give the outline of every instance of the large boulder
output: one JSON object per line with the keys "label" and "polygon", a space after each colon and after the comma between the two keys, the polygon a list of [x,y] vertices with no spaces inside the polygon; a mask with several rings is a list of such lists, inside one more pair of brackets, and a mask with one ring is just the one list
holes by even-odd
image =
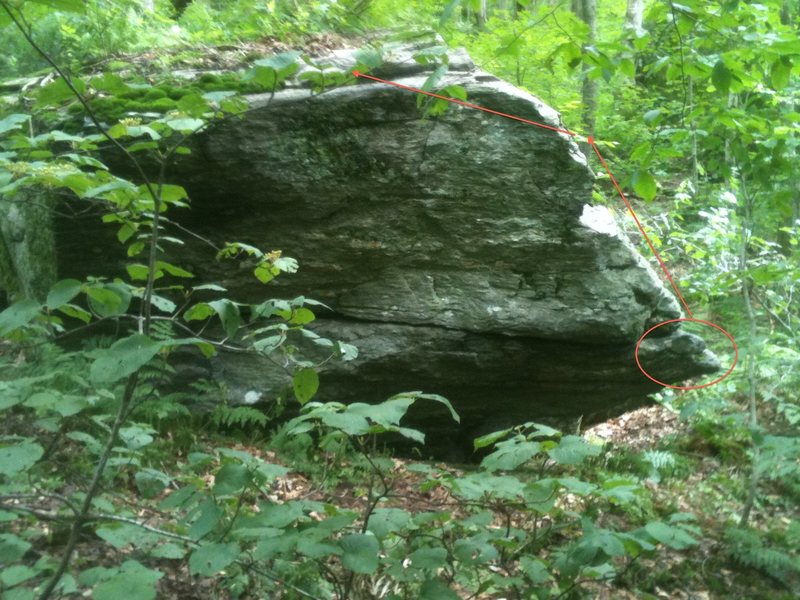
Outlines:
{"label": "large boulder", "polygon": [[[244,120],[227,120],[195,141],[194,152],[179,163],[171,176],[189,189],[193,208],[179,217],[183,225],[210,239],[243,241],[267,249],[277,248],[300,261],[300,270],[265,287],[252,277],[252,271],[209,260],[205,246],[188,239],[181,258],[202,279],[222,283],[235,298],[255,303],[270,297],[308,296],[329,305],[310,328],[357,345],[361,354],[351,363],[328,362],[323,369],[320,400],[379,401],[396,392],[421,389],[446,395],[463,417],[460,427],[436,410],[415,412],[437,449],[449,444],[453,434],[464,438],[531,419],[564,425],[583,417],[584,424],[642,403],[658,388],[638,370],[633,347],[644,332],[657,323],[681,316],[678,303],[626,238],[607,209],[590,205],[594,174],[573,138],[565,134],[457,105],[440,117],[422,119],[414,92],[368,80],[314,94],[297,78],[284,91],[248,97],[251,109]],[[449,54],[449,70],[438,86],[461,85],[472,103],[562,129],[560,115],[536,97],[477,68],[462,50]],[[661,381],[677,382],[717,370],[719,364],[700,339],[674,326],[660,328],[643,343],[640,356]],[[254,390],[266,401],[286,385],[286,373],[268,360],[222,354],[212,370],[225,381],[235,402]],[[377,76],[419,89],[433,69],[411,59],[415,48],[403,47],[387,53]],[[74,234],[74,225],[62,225],[59,238],[63,257],[88,249]],[[346,71],[355,65],[351,49],[336,51],[323,61]]]}

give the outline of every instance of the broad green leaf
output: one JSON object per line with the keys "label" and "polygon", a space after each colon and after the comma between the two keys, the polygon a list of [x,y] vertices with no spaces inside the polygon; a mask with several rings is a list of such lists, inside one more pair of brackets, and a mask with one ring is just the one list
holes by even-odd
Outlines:
{"label": "broad green leaf", "polygon": [[28,123],[30,119],[30,115],[14,113],[9,115],[2,119],[0,119],[0,135],[10,131],[21,128]]}
{"label": "broad green leaf", "polygon": [[65,434],[66,438],[86,444],[88,451],[93,454],[99,454],[102,447],[99,441],[88,433],[77,431],[70,431]]}
{"label": "broad green leaf", "polygon": [[167,184],[165,184],[160,187],[162,201],[168,203],[175,203],[183,200],[188,199],[188,194],[182,186]]}
{"label": "broad green leaf", "polygon": [[189,536],[195,539],[200,539],[204,537],[214,529],[220,521],[224,515],[223,510],[215,504],[213,500],[209,498],[200,505],[200,514],[189,529]]}
{"label": "broad green leaf", "polygon": [[236,92],[232,91],[215,91],[202,94],[202,98],[210,102],[218,103],[225,99],[236,95]]}
{"label": "broad green leaf", "polygon": [[212,307],[219,317],[223,327],[228,337],[233,337],[239,329],[240,323],[240,316],[238,306],[228,299],[220,299],[207,304]]}
{"label": "broad green leaf", "polygon": [[636,480],[619,477],[614,477],[602,483],[601,495],[614,503],[621,504],[626,504],[635,501],[637,493],[641,492],[641,488],[638,484]]}
{"label": "broad green leaf", "polygon": [[297,552],[302,555],[315,560],[324,558],[336,554],[341,554],[341,548],[331,543],[321,542],[303,537],[298,540],[297,547]]}
{"label": "broad green leaf", "polygon": [[460,422],[460,417],[448,399],[437,394],[424,393],[420,392],[413,392],[412,395],[417,399],[430,400],[439,403],[446,407],[449,412],[452,419],[456,422]]}
{"label": "broad green leaf", "polygon": [[266,71],[272,70],[274,74],[274,78],[271,84],[266,87],[271,87],[290,76],[298,70],[299,66],[297,62],[300,52],[294,51],[285,52],[263,59],[257,60],[254,64]]}
{"label": "broad green leaf", "polygon": [[251,81],[258,84],[268,90],[273,90],[276,86],[278,80],[276,72],[272,67],[256,66],[247,72],[242,78],[246,81]]}
{"label": "broad green leaf", "polygon": [[147,568],[135,561],[125,561],[117,574],[97,585],[92,592],[92,600],[119,600],[123,598],[127,600],[154,600],[157,595],[156,585],[159,579],[163,577],[163,573],[157,570]]}
{"label": "broad green leaf", "polygon": [[279,536],[269,537],[260,541],[253,552],[253,557],[257,560],[268,560],[274,557],[293,552],[300,539],[303,539],[300,534],[290,531]]}
{"label": "broad green leaf", "polygon": [[358,350],[356,346],[339,341],[337,341],[336,346],[338,350],[343,361],[350,361],[356,359],[358,356]]}
{"label": "broad green leaf", "polygon": [[240,551],[238,544],[234,543],[218,543],[203,546],[195,550],[190,557],[189,562],[189,568],[192,574],[210,577],[215,575],[223,570],[237,559]]}
{"label": "broad green leaf", "polygon": [[643,117],[643,121],[648,124],[654,123],[658,123],[662,113],[661,109],[653,109],[645,113]]}
{"label": "broad green leaf", "polygon": [[[398,427],[396,428],[386,428],[387,431],[395,432],[401,435],[406,438],[424,445],[425,439],[425,435],[420,431],[416,429],[404,427]],[[376,428],[372,428],[373,430]]]}
{"label": "broad green leaf", "polygon": [[177,560],[183,559],[187,552],[186,549],[176,544],[169,542],[156,547],[149,552],[149,556],[157,558]]}
{"label": "broad green leaf", "polygon": [[347,406],[346,413],[359,415],[368,418],[374,422],[386,427],[397,426],[402,418],[406,413],[408,409],[414,402],[414,398],[402,397],[394,397],[376,405],[372,405],[363,403],[355,403]]}
{"label": "broad green leaf", "polygon": [[499,442],[496,446],[494,451],[483,459],[480,466],[490,472],[500,470],[510,471],[529,461],[539,453],[541,447],[538,442],[525,440],[522,436],[501,442]]}
{"label": "broad green leaf", "polygon": [[142,252],[145,247],[145,243],[142,241],[137,241],[130,245],[127,251],[127,255],[130,257],[136,256]]}
{"label": "broad green leaf", "polygon": [[474,451],[491,445],[503,438],[507,436],[508,433],[512,431],[512,428],[496,431],[474,439],[473,445]]}
{"label": "broad green leaf", "polygon": [[70,317],[78,319],[88,324],[91,320],[92,316],[89,312],[75,305],[71,304],[65,304],[57,309],[62,313]]}
{"label": "broad green leaf", "polygon": [[789,57],[783,56],[774,61],[772,65],[770,74],[772,86],[775,90],[781,90],[788,85],[790,78],[792,67],[792,63]]}
{"label": "broad green leaf", "polygon": [[305,325],[314,321],[316,317],[312,311],[306,308],[298,308],[293,313],[289,323],[296,325]]}
{"label": "broad green leaf", "polygon": [[156,261],[156,268],[160,269],[169,274],[176,277],[187,278],[191,278],[195,276],[188,271],[170,263],[163,261]]}
{"label": "broad green leaf", "polygon": [[412,552],[409,558],[411,562],[410,567],[417,569],[436,569],[445,566],[448,554],[446,549],[434,547],[435,548],[421,548]]}
{"label": "broad green leaf", "polygon": [[[131,279],[135,281],[146,281],[148,278],[149,270],[147,266],[142,264],[127,264],[126,269]],[[163,276],[163,273],[156,272],[154,275],[154,281],[160,277]]]}
{"label": "broad green leaf", "polygon": [[167,486],[172,482],[172,478],[167,474],[157,470],[149,468],[146,468],[136,472],[134,479],[139,492],[146,498],[152,499],[160,495]]}
{"label": "broad green leaf", "polygon": [[319,385],[319,378],[317,372],[312,368],[302,368],[295,373],[293,377],[293,389],[295,397],[301,405],[306,404],[317,392]]}
{"label": "broad green leaf", "polygon": [[379,559],[378,555],[380,547],[378,540],[373,534],[369,533],[363,534],[353,534],[345,536],[339,542],[343,551],[342,558],[343,565],[348,569],[356,573],[363,574],[371,574],[375,572],[379,565]]}
{"label": "broad green leaf", "polygon": [[90,370],[90,377],[93,382],[100,384],[113,383],[135,372],[152,359],[161,350],[162,344],[153,340],[147,336],[140,334],[136,334],[117,341],[92,363]]}
{"label": "broad green leaf", "polygon": [[[74,94],[67,84],[64,79],[60,77],[40,90],[35,103],[39,106],[55,105],[59,104],[65,100],[74,98]],[[73,84],[80,93],[85,92],[85,86],[81,79],[72,79]]]}
{"label": "broad green leaf", "polygon": [[119,568],[107,568],[98,566],[88,568],[81,571],[78,576],[78,580],[82,585],[89,586],[93,586],[100,582],[108,579],[119,572]]}
{"label": "broad green leaf", "polygon": [[155,430],[145,425],[134,424],[130,426],[121,428],[119,432],[119,437],[128,448],[132,450],[138,450],[152,443],[154,439]]}
{"label": "broad green leaf", "polygon": [[236,494],[240,493],[249,483],[252,479],[252,475],[250,471],[245,465],[231,462],[224,465],[217,473],[215,477],[213,492],[218,496]]}
{"label": "broad green leaf", "polygon": [[[61,179],[62,185],[68,188],[72,191],[79,197],[84,197],[86,192],[93,187],[95,183],[93,179],[82,173],[73,173],[66,176]],[[69,155],[64,156],[68,157]]]}
{"label": "broad green leaf", "polygon": [[204,120],[192,118],[180,118],[176,119],[169,119],[164,122],[172,129],[182,133],[191,133],[201,128],[205,124]]}
{"label": "broad green leaf", "polygon": [[29,468],[35,464],[44,453],[44,449],[38,444],[28,441],[21,442],[0,448],[0,474],[9,476],[13,476]]}
{"label": "broad green leaf", "polygon": [[31,299],[26,299],[15,303],[0,313],[0,336],[5,336],[17,329],[26,325],[41,313],[42,305]]}
{"label": "broad green leaf", "polygon": [[283,272],[290,273],[294,273],[299,269],[299,264],[297,260],[293,258],[289,257],[279,257],[273,260],[273,265]]}
{"label": "broad green leaf", "polygon": [[120,242],[125,243],[130,237],[136,233],[137,227],[130,223],[124,223],[120,228],[117,233],[117,237]]}
{"label": "broad green leaf", "polygon": [[587,525],[591,522],[587,519],[584,520],[585,531],[584,536],[579,543],[598,550],[602,551],[606,556],[611,557],[621,556],[625,554],[625,548],[622,542],[614,532],[601,528],[597,528],[592,525]]}
{"label": "broad green leaf", "polygon": [[196,93],[191,93],[185,95],[178,100],[177,105],[180,110],[186,115],[193,117],[200,118],[204,116],[210,109],[209,103],[204,98],[204,96]]}
{"label": "broad green leaf", "polygon": [[465,88],[461,86],[457,85],[451,85],[441,90],[441,95],[460,100],[467,100],[467,93]]}
{"label": "broad green leaf", "polygon": [[28,551],[31,548],[31,544],[25,540],[11,533],[0,533],[0,561],[7,564],[15,562],[21,559]]}
{"label": "broad green leaf", "polygon": [[112,138],[117,139],[128,136],[128,128],[125,124],[121,123],[117,123],[112,126],[106,131],[107,135]]}
{"label": "broad green leaf", "polygon": [[634,62],[631,59],[625,58],[620,60],[617,67],[622,74],[627,77],[631,79],[635,77],[636,73],[636,67]]}
{"label": "broad green leaf", "polygon": [[[5,588],[10,588],[39,575],[40,571],[29,567],[25,565],[11,565],[5,567],[0,573],[0,580]],[[7,598],[10,596],[4,596]]]}
{"label": "broad green leaf", "polygon": [[[196,495],[198,491],[195,485],[192,484],[181,487],[180,489],[170,492],[158,505],[159,509],[167,510],[174,509],[182,506],[185,504]],[[193,453],[189,455],[190,460],[190,464],[192,464],[191,458]],[[203,455],[213,459],[209,455]]]}
{"label": "broad green leaf", "polygon": [[254,276],[262,283],[266,284],[280,274],[280,270],[269,261],[263,261],[258,264],[254,270]]}
{"label": "broad green leaf", "polygon": [[107,198],[106,193],[118,190],[124,190],[130,192],[135,190],[135,186],[126,180],[118,179],[117,180],[92,188],[83,193],[83,197],[88,198],[102,197]]}
{"label": "broad green leaf", "polygon": [[388,535],[399,531],[408,526],[411,516],[407,511],[396,508],[376,508],[369,517],[368,528],[378,539],[384,539]]}
{"label": "broad green leaf", "polygon": [[519,567],[533,584],[541,584],[551,580],[552,576],[548,569],[546,564],[541,560],[524,554],[520,559]]}
{"label": "broad green leaf", "polygon": [[194,305],[185,312],[183,316],[184,320],[188,321],[199,320],[204,320],[214,315],[216,310],[207,303],[203,302]]}
{"label": "broad green leaf", "polygon": [[600,455],[601,447],[589,443],[579,436],[571,435],[562,437],[557,446],[547,451],[549,455],[557,464],[568,465],[573,465],[578,464],[588,457]]}
{"label": "broad green leaf", "polygon": [[177,306],[174,302],[168,299],[156,294],[151,294],[151,304],[155,307],[160,311],[167,313],[172,313],[176,310]]}
{"label": "broad green leaf", "polygon": [[57,412],[63,417],[71,416],[83,410],[89,404],[84,396],[63,395],[53,390],[48,390],[35,393],[28,398],[24,403],[24,405],[38,410],[42,412],[52,410]]}
{"label": "broad green leaf", "polygon": [[558,483],[565,488],[568,492],[582,496],[590,494],[597,490],[597,486],[598,485],[571,477],[564,477],[557,480]]}
{"label": "broad green leaf", "polygon": [[655,179],[648,171],[642,171],[637,169],[633,174],[631,182],[634,190],[637,194],[649,202],[654,199],[657,193],[657,184]]}
{"label": "broad green leaf", "polygon": [[130,290],[126,286],[119,284],[110,283],[102,285],[95,285],[84,288],[88,298],[90,306],[95,313],[102,317],[109,317],[124,314],[129,308],[132,296]]}
{"label": "broad green leaf", "polygon": [[137,549],[144,545],[150,545],[157,542],[160,539],[157,534],[148,531],[131,523],[111,523],[98,527],[95,531],[96,535],[115,548],[120,549],[130,546]]}
{"label": "broad green leaf", "polygon": [[359,67],[366,67],[367,70],[375,69],[383,64],[383,57],[379,48],[361,48],[353,54],[358,64],[359,70],[365,70]]}
{"label": "broad green leaf", "polygon": [[681,550],[696,544],[698,542],[683,529],[679,527],[672,526],[662,522],[650,522],[644,528],[647,533],[656,541],[676,550]]}
{"label": "broad green leaf", "polygon": [[95,90],[107,92],[111,94],[118,94],[126,92],[130,89],[129,87],[123,78],[110,72],[103,72],[102,74],[91,79],[90,84]]}
{"label": "broad green leaf", "polygon": [[257,351],[265,354],[272,352],[278,348],[286,339],[285,335],[276,335],[274,336],[270,336],[258,340],[253,343],[253,348]]}
{"label": "broad green leaf", "polygon": [[459,596],[448,584],[441,580],[437,579],[432,579],[424,582],[421,587],[418,595],[419,600],[459,600]]}
{"label": "broad green leaf", "polygon": [[465,565],[475,565],[484,564],[497,558],[499,554],[496,549],[489,541],[488,534],[484,533],[480,533],[470,537],[463,537],[457,540],[453,547],[453,555],[459,562]]}
{"label": "broad green leaf", "polygon": [[[421,89],[430,92],[437,86],[439,82],[446,73],[448,69],[448,64],[440,64],[428,77],[423,84]],[[427,96],[418,93],[416,100],[417,106],[421,108],[423,106],[431,99]]]}
{"label": "broad green leaf", "polygon": [[719,91],[725,93],[729,92],[730,85],[732,80],[732,76],[730,71],[725,64],[723,60],[719,60],[714,66],[712,71],[711,78],[715,88]]}

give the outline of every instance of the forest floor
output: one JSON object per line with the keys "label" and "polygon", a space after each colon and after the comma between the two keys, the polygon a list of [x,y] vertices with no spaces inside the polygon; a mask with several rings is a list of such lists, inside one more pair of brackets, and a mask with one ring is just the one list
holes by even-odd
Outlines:
{"label": "forest floor", "polygon": [[[693,513],[703,534],[695,547],[680,551],[662,547],[652,556],[640,558],[615,581],[584,585],[585,597],[601,600],[655,598],[680,600],[745,599],[796,599],[786,585],[757,570],[738,565],[731,561],[724,536],[724,529],[737,520],[743,494],[740,488],[731,489],[731,481],[743,481],[748,473],[719,456],[719,450],[706,442],[675,412],[659,404],[633,411],[594,426],[584,432],[586,438],[605,441],[612,470],[644,451],[666,448],[686,459],[683,469],[659,481],[645,480],[645,485],[651,493],[654,507],[667,512]],[[293,471],[276,481],[269,493],[269,499],[276,502],[304,499],[335,503],[339,507],[362,511],[366,500],[363,489],[343,479],[333,486]],[[421,461],[395,458],[391,474],[392,486],[391,497],[385,505],[413,512],[447,510],[457,512],[457,503],[443,487],[420,491],[422,476],[408,469],[409,464]],[[752,526],[767,529],[777,520],[788,523],[792,510],[780,504],[780,494],[764,490],[760,507],[753,515]],[[182,598],[193,597],[179,593],[182,583],[191,580],[187,573],[175,573],[163,579],[165,597]],[[273,452],[242,444],[239,448],[272,463],[280,463],[281,459]],[[437,462],[438,469],[458,475],[473,467],[458,468]],[[636,527],[636,523],[613,522],[621,530]],[[471,600],[502,600],[498,596],[482,595]],[[168,592],[170,578],[176,586]]]}
{"label": "forest floor", "polygon": [[[747,474],[742,449],[738,460],[733,460],[673,411],[659,404],[636,410],[586,429],[585,438],[605,441],[603,470],[640,477],[649,492],[653,510],[658,514],[693,513],[702,533],[693,547],[679,551],[660,546],[656,552],[636,558],[614,581],[582,583],[582,592],[565,597],[610,600],[646,599],[709,600],[717,599],[788,600],[798,597],[788,590],[798,588],[798,581],[779,581],[758,570],[734,563],[724,531],[738,520]],[[259,441],[248,442],[216,435],[197,439],[193,450],[211,453],[222,443],[233,450],[242,450],[273,464],[282,464],[291,470],[262,492],[265,500],[278,503],[302,499],[320,501],[363,513],[367,499],[362,482],[357,484],[330,468],[328,477],[308,476]],[[411,513],[447,510],[459,519],[459,503],[445,487],[420,486],[425,477],[409,466],[420,461],[395,457],[388,476],[392,490],[383,506],[403,509]],[[158,598],[172,600],[230,597],[217,578],[193,578],[185,561],[161,559],[153,566],[165,574],[158,583]],[[750,522],[752,526],[768,532],[798,516],[798,506],[788,506],[779,490],[770,490],[765,483]],[[81,542],[78,551],[82,563],[111,566],[128,560],[128,550],[113,550],[102,540],[92,535]],[[680,458],[679,467],[655,480],[642,470],[641,453],[654,450],[669,451]],[[608,526],[621,531],[638,528],[642,515],[624,512],[608,515]],[[145,509],[139,517],[152,526],[170,529],[164,515]],[[460,475],[476,466],[433,463],[439,471]],[[471,600],[502,600],[506,597],[487,594],[477,596],[463,595]],[[208,488],[214,487],[213,477],[209,475]],[[324,464],[329,457],[319,457]]]}

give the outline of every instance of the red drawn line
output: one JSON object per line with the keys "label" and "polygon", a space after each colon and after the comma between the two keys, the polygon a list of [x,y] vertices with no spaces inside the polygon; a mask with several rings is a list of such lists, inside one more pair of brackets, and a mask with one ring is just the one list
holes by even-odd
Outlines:
{"label": "red drawn line", "polygon": [[693,317],[693,314],[678,288],[667,268],[643,227],[633,209],[610,170],[606,162],[600,153],[592,137],[589,137],[587,141],[592,147],[609,176],[612,182],[636,223],[637,226],[650,248],[663,271],[690,317]]}
{"label": "red drawn line", "polygon": [[[370,76],[355,70],[351,73],[357,78],[364,78],[450,102],[532,125],[576,137],[577,133],[538,122],[493,110],[457,99],[425,91],[421,89],[408,86],[392,81]],[[644,229],[633,209],[610,170],[598,149],[593,138],[589,135],[587,142],[595,152],[633,218],[637,226],[661,267],[664,273],[690,317],[693,317],[693,313],[684,299],[666,266]]]}
{"label": "red drawn line", "polygon": [[369,79],[378,82],[404,89],[417,93],[444,100],[446,101],[500,116],[532,125],[573,136],[577,135],[576,133],[568,130],[529,120],[516,116],[486,108],[481,106],[457,99],[425,91],[421,89],[408,86],[392,81],[381,79],[361,73],[356,70],[352,72],[354,76]]}

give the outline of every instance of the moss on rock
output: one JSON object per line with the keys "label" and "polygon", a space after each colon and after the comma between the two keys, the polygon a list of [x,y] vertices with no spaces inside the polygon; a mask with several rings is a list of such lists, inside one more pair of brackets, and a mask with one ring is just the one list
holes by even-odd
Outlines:
{"label": "moss on rock", "polygon": [[15,195],[0,198],[0,283],[10,303],[28,297],[44,302],[48,291],[56,279],[55,245],[52,218],[52,198],[45,190],[20,190]]}

